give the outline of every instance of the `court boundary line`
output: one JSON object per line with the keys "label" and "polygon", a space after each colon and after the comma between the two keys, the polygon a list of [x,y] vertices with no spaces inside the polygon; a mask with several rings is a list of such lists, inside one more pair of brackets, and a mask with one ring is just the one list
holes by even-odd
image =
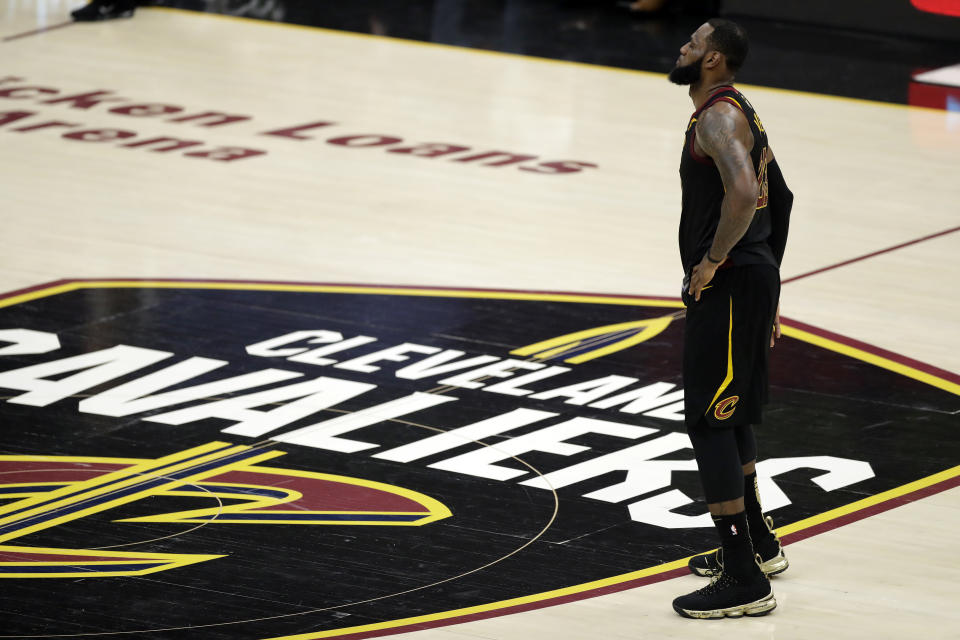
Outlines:
{"label": "court boundary line", "polygon": [[19,39],[25,38],[30,36],[37,35],[77,24],[72,19],[64,22],[53,25],[43,27],[26,32],[9,36],[3,37],[0,42],[8,42]]}
{"label": "court boundary line", "polygon": [[[154,287],[202,290],[257,290],[303,292],[353,293],[513,299],[606,303],[646,306],[668,306],[672,299],[622,295],[527,292],[499,289],[468,289],[462,288],[316,284],[229,280],[177,279],[62,279],[0,295],[0,308],[72,291],[100,288],[147,288]],[[356,640],[434,628],[517,613],[604,595],[666,580],[686,574],[687,557],[652,567],[574,586],[482,605],[410,618],[324,631],[274,637],[269,640]],[[784,544],[790,544],[952,488],[960,485],[960,465],[779,528]],[[796,338],[887,369],[926,383],[960,396],[960,376],[894,353],[805,324],[787,321],[786,334]]]}
{"label": "court boundary line", "polygon": [[852,258],[844,261],[787,278],[781,281],[781,284],[785,284],[811,276],[874,257],[925,241],[939,237],[941,237],[960,230],[960,226],[956,226],[951,228],[925,236],[876,251]]}

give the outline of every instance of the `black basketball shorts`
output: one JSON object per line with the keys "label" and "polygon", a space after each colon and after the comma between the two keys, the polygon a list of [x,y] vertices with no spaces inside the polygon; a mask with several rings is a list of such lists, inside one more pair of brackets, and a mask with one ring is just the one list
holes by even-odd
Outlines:
{"label": "black basketball shorts", "polygon": [[773,265],[740,265],[719,270],[696,302],[685,290],[683,296],[686,310],[683,368],[686,425],[689,430],[704,418],[710,427],[731,427],[746,424],[759,424],[762,420],[762,406],[768,402],[768,361],[769,343],[780,292],[779,270]]}

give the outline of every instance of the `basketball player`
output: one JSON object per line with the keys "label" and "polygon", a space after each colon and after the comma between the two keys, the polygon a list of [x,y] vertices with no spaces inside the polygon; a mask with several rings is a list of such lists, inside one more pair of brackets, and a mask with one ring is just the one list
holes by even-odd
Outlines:
{"label": "basketball player", "polygon": [[699,27],[684,46],[669,79],[676,84],[687,85],[695,110],[688,124],[680,166],[682,207],[679,235],[681,257],[685,274],[683,298],[687,307],[683,366],[686,424],[692,443],[707,503],[721,541],[718,551],[690,559],[691,572],[712,578],[711,585],[674,600],[673,607],[682,617],[713,618],[765,615],[777,606],[768,576],[786,570],[788,563],[768,518],[764,518],[756,488],[756,444],[752,425],[761,423],[761,405],[767,401],[767,352],[779,335],[779,265],[783,256],[793,198],[771,152],[763,124],[748,101],[731,84],[749,49],[744,29],[727,20],[713,19]]}

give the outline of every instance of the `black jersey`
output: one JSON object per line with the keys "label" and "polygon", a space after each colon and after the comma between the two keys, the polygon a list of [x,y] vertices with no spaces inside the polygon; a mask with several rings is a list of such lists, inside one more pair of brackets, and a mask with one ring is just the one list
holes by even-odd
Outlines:
{"label": "black jersey", "polygon": [[687,127],[680,166],[682,193],[682,209],[679,230],[680,253],[685,274],[689,276],[693,267],[700,262],[712,244],[721,214],[721,206],[725,191],[719,171],[711,158],[698,154],[694,149],[697,121],[701,113],[719,101],[731,103],[743,112],[753,134],[754,144],[750,154],[759,184],[759,196],[754,217],[745,234],[729,252],[729,259],[734,265],[767,264],[777,267],[779,262],[770,246],[771,224],[769,208],[767,163],[768,157],[768,143],[764,128],[754,109],[742,94],[731,86],[718,88],[691,117]]}

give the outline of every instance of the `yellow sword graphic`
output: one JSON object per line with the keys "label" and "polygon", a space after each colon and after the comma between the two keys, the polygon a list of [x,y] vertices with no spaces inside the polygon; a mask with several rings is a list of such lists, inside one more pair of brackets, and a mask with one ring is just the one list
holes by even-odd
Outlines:
{"label": "yellow sword graphic", "polygon": [[172,554],[22,547],[1,544],[11,540],[141,499],[164,491],[191,484],[240,466],[249,465],[283,455],[282,451],[265,451],[261,448],[218,442],[212,442],[153,460],[149,460],[85,481],[70,484],[51,492],[26,498],[0,506],[0,578],[142,575],[217,558],[223,555]]}
{"label": "yellow sword graphic", "polygon": [[529,356],[536,360],[564,359],[567,363],[578,364],[622,350],[651,339],[665,330],[675,318],[680,317],[685,312],[681,311],[671,315],[592,328],[543,341],[510,351],[511,355]]}

